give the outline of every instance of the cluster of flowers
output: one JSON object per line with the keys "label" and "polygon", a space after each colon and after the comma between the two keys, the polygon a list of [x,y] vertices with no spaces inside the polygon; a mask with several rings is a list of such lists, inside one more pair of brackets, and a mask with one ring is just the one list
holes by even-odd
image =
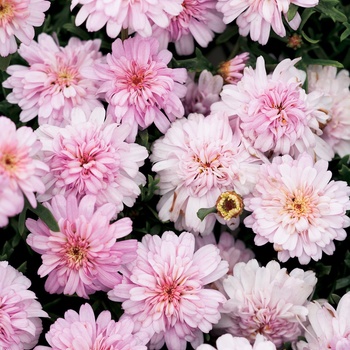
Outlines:
{"label": "cluster of flowers", "polygon": [[[59,225],[56,233],[41,219],[27,219],[26,226],[29,232],[25,242],[43,259],[37,274],[46,279],[45,291],[86,298],[98,291],[106,292],[110,300],[121,304],[124,313],[116,323],[107,309],[96,317],[91,306],[85,303],[78,312],[69,310],[53,324],[46,334],[47,346],[36,346],[35,349],[154,349],[185,350],[188,342],[197,350],[215,349],[204,341],[203,334],[212,333],[218,349],[279,350],[285,342],[291,342],[296,350],[345,349],[350,347],[349,293],[343,296],[336,310],[324,300],[310,301],[318,279],[313,271],[296,268],[289,272],[275,260],[261,267],[251,251],[232,234],[241,222],[255,233],[254,243],[259,246],[272,243],[280,263],[296,257],[301,265],[320,260],[323,254],[333,255],[336,240],[345,240],[350,221],[345,212],[350,209],[350,188],[346,182],[333,180],[327,164],[336,155],[350,155],[350,72],[332,67],[309,66],[306,72],[295,67],[300,59],[283,59],[271,72],[267,72],[263,56],[257,57],[255,68],[248,65],[249,53],[243,52],[220,66],[217,75],[205,70],[197,77],[183,68],[169,68],[172,54],[167,48],[173,42],[178,55],[194,53],[195,42],[203,48],[235,18],[240,34],[266,45],[271,30],[283,37],[286,33],[281,16],[296,30],[301,20],[297,12],[289,22],[286,15],[291,4],[303,7],[315,7],[318,1],[154,0],[72,0],[71,9],[79,8],[74,22],[79,26],[86,20],[87,31],[99,31],[105,24],[108,37],[115,39],[120,34],[133,36],[113,41],[110,54],[102,55],[100,39],[84,41],[74,37],[62,48],[56,36],[42,33],[34,40],[34,28],[42,25],[50,3],[44,0],[0,0],[0,56],[17,52],[27,65],[9,65],[2,86],[8,90],[7,101],[20,107],[19,121],[26,123],[36,119],[39,127],[35,130],[28,126],[19,127],[8,117],[0,116],[0,227],[7,227],[10,218],[22,212],[26,200],[34,208],[40,203],[50,210]],[[31,349],[37,344],[42,328],[40,317],[49,317],[29,289],[31,281],[3,260],[0,264],[0,349]],[[141,168],[146,161],[150,162],[158,183],[159,202],[156,208],[160,221],[173,223],[175,230],[156,235],[147,234],[139,240],[126,238],[132,231],[132,220],[122,214],[125,207],[132,207],[147,182]],[[137,142],[138,133],[154,124],[162,135],[148,149]],[[213,229],[219,225],[221,229],[218,244]],[[18,49],[15,36],[22,42]]]}

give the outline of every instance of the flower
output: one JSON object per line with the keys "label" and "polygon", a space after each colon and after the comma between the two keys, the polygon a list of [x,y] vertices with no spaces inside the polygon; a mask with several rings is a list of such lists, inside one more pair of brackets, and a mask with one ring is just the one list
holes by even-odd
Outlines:
{"label": "flower", "polygon": [[237,84],[239,80],[240,81],[243,76],[243,71],[249,58],[249,54],[248,52],[244,52],[240,54],[235,56],[234,58],[224,62],[219,65],[218,72],[223,78],[226,83],[233,84]]}
{"label": "flower", "polygon": [[242,197],[233,191],[226,191],[228,192],[223,192],[218,198],[216,202],[216,207],[219,215],[226,221],[228,221],[242,214],[243,210],[243,202]]}
{"label": "flower", "polygon": [[48,10],[51,2],[42,0],[0,0],[0,56],[6,57],[8,55],[16,52],[17,48],[16,38],[18,39],[27,45],[30,45],[35,35],[34,28],[42,25],[45,18],[44,12]]}
{"label": "flower", "polygon": [[212,245],[207,245],[194,252],[195,239],[192,233],[184,232],[177,236],[171,231],[165,231],[161,237],[157,236],[145,235],[139,244],[136,261],[125,268],[123,272],[123,282],[107,294],[110,299],[116,301],[123,301],[124,315],[130,317],[143,329],[147,329],[151,336],[150,349],[160,349],[165,342],[168,350],[186,350],[187,340],[194,348],[203,342],[202,332],[207,333],[211,330],[213,324],[217,323],[220,318],[219,306],[226,300],[219,291],[204,288],[206,285],[215,281],[226,273],[228,266],[227,262],[222,261],[217,248]]}
{"label": "flower", "polygon": [[290,5],[298,6],[306,8],[314,7],[318,4],[319,0],[276,0],[272,2],[271,1],[249,0],[218,0],[217,9],[224,14],[224,22],[227,24],[237,19],[236,23],[238,25],[240,35],[247,36],[250,32],[250,38],[254,41],[258,41],[260,44],[265,45],[269,38],[271,26],[275,33],[281,37],[286,37],[286,31],[282,21],[282,14],[292,29],[297,30],[301,22],[301,17],[297,12],[291,21],[288,20],[287,15]]}
{"label": "flower", "polygon": [[302,154],[295,161],[289,155],[274,158],[271,164],[261,165],[256,186],[251,194],[244,199],[246,210],[254,212],[244,220],[245,225],[252,228],[256,235],[254,240],[256,245],[262,245],[268,242],[273,243],[280,261],[286,261],[291,257],[297,257],[301,264],[307,264],[312,259],[316,261],[321,258],[323,252],[331,256],[335,249],[334,240],[344,240],[347,235],[344,229],[350,225],[350,219],[346,216],[346,212],[350,207],[349,195],[350,189],[344,181],[330,181],[332,173],[327,170],[328,162],[320,160],[315,163],[310,155]]}
{"label": "flower", "polygon": [[185,96],[186,88],[183,84],[186,80],[187,74],[184,68],[171,69],[167,66],[173,55],[167,50],[158,51],[159,46],[157,40],[153,38],[134,37],[123,41],[117,39],[112,45],[112,53],[107,55],[106,63],[96,64],[95,71],[101,85],[98,92],[104,94],[107,102],[109,103],[108,112],[117,123],[128,123],[132,128],[128,141],[134,141],[139,127],[145,129],[154,122],[158,129],[164,133],[175,119],[183,117],[184,109],[180,99]]}
{"label": "flower", "polygon": [[235,265],[233,275],[226,278],[223,283],[224,288],[229,298],[222,307],[222,317],[216,328],[221,328],[226,332],[236,336],[245,337],[253,344],[258,334],[262,335],[278,348],[286,341],[295,341],[302,332],[300,322],[305,321],[308,312],[305,305],[317,281],[314,272],[296,268],[289,273],[275,261],[271,261],[264,267],[259,267],[258,262],[254,259],[246,263],[242,262]]}
{"label": "flower", "polygon": [[109,223],[114,215],[114,205],[106,204],[95,210],[95,197],[87,195],[78,202],[75,196],[71,195],[66,198],[59,194],[52,199],[51,204],[46,204],[58,222],[59,232],[53,232],[40,220],[27,219],[26,225],[30,233],[27,238],[27,243],[33,250],[42,255],[42,264],[37,272],[41,277],[48,276],[45,285],[46,292],[52,293],[62,293],[70,295],[75,293],[81,297],[88,298],[88,295],[100,290],[107,291],[111,289],[117,284],[121,282],[121,277],[118,272],[122,264],[128,263],[136,257],[137,240],[126,240],[115,242],[119,238],[125,237],[132,231],[132,221],[128,218],[120,219],[111,224]]}
{"label": "flower", "polygon": [[253,188],[255,181],[255,175],[260,163],[258,159],[253,157],[245,150],[238,137],[231,130],[228,119],[224,115],[214,114],[205,117],[200,114],[190,114],[188,119],[181,119],[173,123],[163,138],[159,139],[153,144],[152,152],[150,159],[154,163],[152,170],[156,172],[159,179],[159,194],[162,196],[157,206],[160,220],[165,221],[169,220],[175,222],[175,227],[180,230],[185,229],[192,232],[199,232],[206,235],[211,232],[216,221],[216,214],[208,215],[202,222],[197,216],[198,209],[214,207],[218,198],[222,192],[233,190],[240,195],[246,195]]}
{"label": "flower", "polygon": [[350,292],[348,292],[340,299],[336,311],[328,302],[314,301],[308,304],[308,320],[309,324],[304,335],[307,341],[299,341],[296,345],[296,350],[309,350],[330,349],[343,350],[350,348],[350,338],[349,340],[350,326],[349,312],[350,302]]}
{"label": "flower", "polygon": [[135,350],[146,350],[147,339],[142,339],[144,334],[141,332],[138,334],[134,334],[134,324],[130,318],[126,318],[117,322],[111,319],[111,313],[106,310],[100,313],[96,320],[92,307],[86,303],[80,307],[79,313],[73,310],[66,311],[63,318],[59,318],[51,325],[50,329],[46,334],[46,339],[50,347],[42,346],[35,347],[35,350],[47,350],[51,349],[60,350],[66,350],[68,345],[71,350],[94,349],[99,349],[122,350],[126,349]]}
{"label": "flower", "polygon": [[98,206],[108,203],[114,203],[116,214],[122,210],[124,204],[131,207],[140,193],[139,185],[145,184],[145,176],[138,171],[148,154],[146,148],[137,144],[123,142],[130,131],[128,126],[119,126],[115,123],[109,124],[104,123],[105,113],[104,108],[97,108],[88,116],[79,108],[72,110],[72,124],[63,128],[49,125],[43,125],[36,131],[44,145],[41,157],[50,167],[50,173],[42,179],[46,185],[46,192],[38,197],[38,201],[47,201],[57,194],[73,194],[80,198],[87,194],[96,196]]}
{"label": "flower", "polygon": [[86,76],[84,72],[103,56],[99,51],[101,40],[82,41],[76,38],[71,38],[66,47],[60,47],[53,37],[43,33],[38,36],[38,42],[33,41],[29,46],[22,44],[17,52],[29,63],[29,67],[18,65],[9,66],[6,71],[10,76],[3,82],[3,86],[13,90],[7,97],[8,102],[21,106],[20,121],[26,122],[38,116],[39,124],[65,125],[69,123],[73,107],[81,107],[85,113],[90,113],[95,107],[102,106],[96,95],[98,84]]}
{"label": "flower", "polygon": [[31,349],[37,344],[42,328],[42,324],[39,317],[48,317],[47,313],[42,310],[42,306],[36,299],[35,293],[27,289],[31,286],[31,281],[20,272],[8,264],[8,261],[0,261],[0,349],[13,350]]}

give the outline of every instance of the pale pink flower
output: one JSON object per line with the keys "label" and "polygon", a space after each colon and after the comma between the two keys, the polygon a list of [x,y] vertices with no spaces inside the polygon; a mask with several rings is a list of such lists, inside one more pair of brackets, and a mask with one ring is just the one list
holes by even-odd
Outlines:
{"label": "pale pink flower", "polygon": [[308,67],[308,92],[316,91],[323,92],[332,99],[331,107],[328,111],[330,118],[323,127],[323,135],[321,136],[333,149],[337,153],[342,157],[350,153],[350,121],[349,117],[350,109],[350,94],[349,87],[350,83],[349,72],[346,70],[342,70],[337,73],[336,67],[326,66],[325,67],[312,65]]}
{"label": "pale pink flower", "polygon": [[260,44],[265,45],[269,39],[271,27],[275,33],[281,37],[286,36],[286,31],[282,19],[282,15],[292,29],[297,30],[301,22],[301,18],[298,12],[292,20],[288,22],[287,15],[290,5],[294,5],[306,8],[314,7],[318,4],[319,0],[276,0],[272,1],[266,0],[218,0],[217,9],[224,14],[224,22],[227,24],[237,19],[236,23],[239,28],[239,33],[243,36],[250,34],[250,38],[254,41],[258,41]]}
{"label": "pale pink flower", "polygon": [[293,67],[300,59],[291,60],[286,59],[279,63],[271,74],[267,76],[263,56],[257,58],[256,69],[246,66],[242,79],[235,85],[225,85],[221,94],[222,101],[212,104],[212,112],[221,111],[232,117],[237,119],[244,138],[256,150],[270,156],[288,154],[295,156],[306,150],[311,154],[323,159],[331,160],[334,154],[330,146],[320,138],[321,133],[320,123],[325,124],[330,117],[323,110],[325,103],[324,95],[316,91],[307,95],[302,86],[306,76],[304,72]]}
{"label": "pale pink flower", "polygon": [[212,245],[207,245],[195,251],[195,240],[193,234],[184,231],[179,237],[174,232],[168,231],[163,233],[161,237],[157,236],[145,235],[138,247],[138,256],[135,262],[131,264],[123,272],[123,282],[108,293],[110,299],[116,301],[123,301],[122,306],[126,316],[130,316],[142,329],[147,329],[151,337],[149,349],[160,349],[165,342],[168,350],[185,350],[188,341],[194,348],[203,342],[203,332],[208,333],[220,318],[219,306],[225,301],[224,296],[218,291],[204,287],[226,274],[228,266],[227,262],[221,260],[218,248]]}
{"label": "pale pink flower", "polygon": [[240,81],[243,76],[243,71],[246,66],[246,64],[249,59],[249,54],[248,52],[244,52],[238,55],[237,55],[233,58],[220,64],[218,71],[218,72],[223,78],[226,83],[233,84],[237,84],[239,80]]}
{"label": "pale pink flower", "polygon": [[296,345],[295,349],[300,350],[318,350],[322,349],[341,350],[346,350],[350,349],[350,319],[349,315],[350,303],[350,292],[347,292],[340,300],[336,310],[327,302],[322,302],[314,301],[308,304],[308,325],[304,334],[306,341],[299,341]]}
{"label": "pale pink flower", "polygon": [[184,229],[193,232],[207,234],[211,232],[216,221],[216,214],[210,214],[202,221],[196,216],[199,209],[213,207],[222,192],[233,190],[240,195],[246,195],[253,188],[255,181],[255,174],[259,167],[260,162],[257,158],[253,158],[242,146],[239,135],[233,134],[227,117],[217,114],[213,114],[206,117],[200,114],[190,114],[188,119],[181,119],[173,123],[163,138],[159,139],[153,144],[152,152],[150,159],[154,164],[152,170],[156,172],[159,179],[159,194],[162,196],[157,206],[160,220],[165,221],[169,220],[175,222],[175,227],[180,230]]}
{"label": "pale pink flower", "polygon": [[275,261],[271,261],[264,267],[260,267],[257,261],[253,259],[246,263],[241,262],[235,265],[233,275],[224,280],[224,288],[229,298],[222,308],[223,312],[221,319],[216,327],[221,328],[233,335],[247,338],[252,345],[256,338],[257,334],[261,334],[278,348],[285,342],[294,341],[302,334],[302,328],[300,322],[305,322],[308,311],[305,305],[317,282],[314,272],[296,268],[289,273]]}
{"label": "pale pink flower", "polygon": [[136,258],[137,240],[129,240],[115,241],[119,238],[126,237],[132,230],[132,221],[128,218],[124,218],[109,224],[114,215],[114,205],[106,204],[95,210],[95,197],[87,195],[78,202],[73,194],[66,198],[58,194],[51,200],[51,205],[46,203],[59,225],[59,232],[53,232],[40,220],[27,219],[26,224],[30,233],[27,238],[27,242],[32,249],[42,255],[42,264],[37,272],[42,277],[48,276],[44,288],[50,293],[62,293],[70,295],[75,293],[79,296],[86,298],[91,294],[98,290],[108,291],[121,281],[121,276],[118,272],[122,264],[128,263]]}
{"label": "pale pink flower", "polygon": [[63,318],[59,318],[51,325],[50,329],[45,336],[47,341],[50,346],[37,346],[34,350],[64,350],[68,349],[73,350],[86,350],[90,349],[103,350],[147,350],[145,345],[149,339],[145,338],[143,333],[134,334],[134,322],[129,318],[125,318],[117,322],[111,319],[111,314],[108,310],[102,311],[96,319],[92,307],[88,304],[83,304],[80,308],[78,313],[73,310],[66,311]]}
{"label": "pale pink flower", "polygon": [[185,96],[186,90],[185,83],[187,76],[186,70],[182,68],[173,69],[166,67],[172,57],[171,51],[163,50],[159,52],[157,39],[151,38],[145,39],[139,36],[122,41],[118,38],[112,45],[112,53],[107,55],[105,64],[97,64],[95,71],[101,85],[99,93],[105,94],[105,99],[109,103],[108,112],[117,123],[128,123],[132,128],[128,141],[134,141],[139,127],[145,129],[154,122],[158,129],[164,133],[169,127],[171,122],[184,116],[184,109],[180,99]]}
{"label": "pale pink flower", "polygon": [[27,45],[31,44],[35,34],[34,27],[38,27],[43,24],[45,17],[44,12],[48,10],[50,6],[50,1],[38,0],[0,0],[0,56],[4,57],[17,51],[17,47],[16,38]]}
{"label": "pale pink flower", "polygon": [[13,90],[7,97],[8,102],[21,106],[20,121],[26,122],[38,116],[39,124],[66,125],[69,121],[73,107],[79,107],[89,114],[94,108],[103,105],[98,100],[96,93],[98,88],[98,84],[84,75],[84,71],[93,65],[103,55],[99,52],[100,40],[82,41],[76,38],[71,38],[66,47],[60,47],[53,37],[43,33],[38,36],[38,42],[33,41],[29,46],[22,44],[17,52],[28,62],[29,66],[14,65],[7,67],[7,72],[11,76],[3,82],[3,86]]}
{"label": "pale pink flower", "polygon": [[8,261],[0,261],[0,348],[4,350],[16,350],[31,349],[37,344],[42,328],[42,323],[39,317],[48,317],[47,313],[42,310],[42,306],[36,299],[36,295],[28,289],[31,285],[31,281],[20,272],[8,264]]}
{"label": "pale pink flower", "polygon": [[174,43],[176,51],[179,55],[189,55],[193,53],[195,48],[195,41],[202,47],[207,47],[209,43],[213,40],[215,33],[222,33],[226,27],[222,18],[222,14],[216,10],[216,0],[183,0],[181,12],[175,16],[171,16],[169,25],[165,27],[161,27],[156,25],[153,26],[153,36],[159,40],[162,48],[167,48],[169,42]]}
{"label": "pale pink flower", "polygon": [[129,132],[128,125],[120,126],[115,123],[109,124],[104,123],[105,111],[101,108],[96,108],[88,117],[81,109],[72,109],[72,124],[63,128],[49,125],[43,125],[36,131],[43,143],[42,159],[50,166],[50,173],[43,178],[46,188],[46,192],[38,197],[38,201],[46,201],[56,194],[73,194],[79,198],[87,194],[97,197],[97,206],[107,203],[112,203],[115,207],[116,213],[121,211],[124,205],[131,207],[140,193],[139,185],[145,184],[145,177],[139,170],[148,154],[146,148],[135,143],[128,143],[124,141]]}
{"label": "pale pink flower", "polygon": [[315,163],[310,155],[302,154],[295,161],[289,155],[274,158],[271,164],[261,165],[256,186],[251,195],[247,196],[244,201],[246,209],[253,213],[244,220],[245,225],[252,228],[256,235],[254,241],[258,246],[270,242],[274,244],[274,248],[278,253],[278,260],[285,262],[291,257],[298,257],[300,264],[307,264],[312,259],[318,261],[322,256],[322,251],[331,256],[335,249],[334,240],[344,240],[347,235],[344,229],[350,225],[350,220],[345,212],[350,209],[350,203],[349,199],[350,189],[344,181],[331,181],[332,173],[327,170],[328,162],[320,160]]}
{"label": "pale pink flower", "polygon": [[122,29],[126,30],[130,33],[136,32],[145,37],[152,36],[152,24],[154,23],[161,27],[168,27],[170,20],[170,16],[175,16],[179,14],[182,8],[181,4],[183,0],[140,0],[136,1],[124,0],[115,1],[105,0],[72,0],[71,7],[72,11],[78,4],[82,5],[76,17],[75,23],[78,27],[86,20],[86,26],[89,32],[99,31],[102,27],[106,25],[107,35],[112,38],[117,38]]}

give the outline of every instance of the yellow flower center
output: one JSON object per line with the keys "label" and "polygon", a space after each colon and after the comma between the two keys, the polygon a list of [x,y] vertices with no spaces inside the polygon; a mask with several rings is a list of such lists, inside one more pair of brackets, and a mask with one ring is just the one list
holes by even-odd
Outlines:
{"label": "yellow flower center", "polygon": [[224,218],[227,221],[238,216],[242,213],[243,209],[243,202],[242,197],[233,191],[229,191],[221,194],[217,200],[216,204],[216,208],[218,212],[218,214]]}
{"label": "yellow flower center", "polygon": [[0,160],[0,164],[5,171],[10,172],[12,172],[15,168],[17,164],[17,158],[12,154],[5,153]]}
{"label": "yellow flower center", "polygon": [[14,13],[13,9],[11,5],[8,1],[4,0],[0,0],[0,20],[5,19],[9,20],[9,19],[13,17]]}
{"label": "yellow flower center", "polygon": [[286,205],[285,206],[285,210],[289,213],[291,217],[296,218],[298,218],[306,216],[310,213],[310,199],[307,197],[299,195],[300,196],[293,196],[287,199]]}

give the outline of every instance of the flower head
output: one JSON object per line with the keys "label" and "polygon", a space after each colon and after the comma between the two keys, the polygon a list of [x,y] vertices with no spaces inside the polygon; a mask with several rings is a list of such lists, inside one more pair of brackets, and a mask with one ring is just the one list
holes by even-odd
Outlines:
{"label": "flower head", "polygon": [[249,54],[248,52],[244,52],[227,61],[221,63],[219,67],[218,72],[223,78],[226,83],[233,84],[237,84],[239,80],[240,81],[243,76],[243,71],[249,58]]}

